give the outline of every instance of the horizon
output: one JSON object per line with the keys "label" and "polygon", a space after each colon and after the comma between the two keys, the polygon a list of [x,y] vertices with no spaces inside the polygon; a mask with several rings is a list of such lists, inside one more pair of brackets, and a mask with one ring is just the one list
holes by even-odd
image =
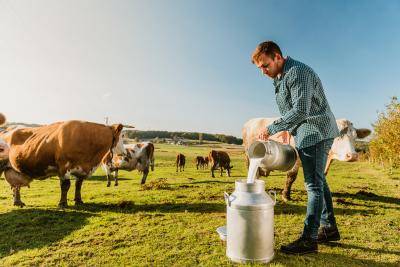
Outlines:
{"label": "horizon", "polygon": [[250,61],[250,56],[259,42],[272,39],[280,45],[284,56],[289,56],[312,67],[321,79],[328,101],[336,119],[346,118],[352,121],[356,127],[372,129],[372,125],[393,96],[399,96],[400,68],[395,59],[399,57],[400,36],[395,34],[400,24],[400,1],[378,1],[358,2],[337,1],[330,3],[315,1],[300,2],[294,1],[199,1],[119,1],[87,0],[76,2],[39,0],[35,2],[0,0],[0,59],[0,86],[4,102],[1,111],[9,120],[44,124],[75,119],[104,123],[107,116],[110,124],[119,122],[134,125],[136,130],[197,132],[229,135],[241,138],[241,128],[248,119],[259,117],[279,117],[279,112],[275,100],[273,84]]}

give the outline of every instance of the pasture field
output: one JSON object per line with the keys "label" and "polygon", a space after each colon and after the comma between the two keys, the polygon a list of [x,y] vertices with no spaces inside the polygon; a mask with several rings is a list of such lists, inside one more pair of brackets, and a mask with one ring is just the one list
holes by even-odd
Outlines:
{"label": "pasture field", "polygon": [[[232,266],[225,254],[225,244],[219,240],[216,228],[225,224],[225,208],[223,192],[233,192],[234,180],[247,175],[242,149],[237,146],[223,146],[231,156],[234,167],[231,178],[223,177],[212,178],[208,170],[196,170],[194,160],[197,155],[206,155],[211,146],[194,146],[188,147],[160,144],[156,144],[156,161],[155,172],[150,172],[145,189],[139,185],[141,174],[135,171],[130,173],[121,171],[119,187],[106,187],[106,181],[100,168],[92,178],[84,182],[82,188],[83,206],[74,207],[74,181],[69,192],[69,208],[62,210],[57,208],[60,192],[58,179],[54,177],[46,180],[31,182],[31,188],[22,188],[22,200],[28,205],[23,208],[13,207],[11,192],[4,178],[0,178],[0,266],[47,266],[51,265],[76,266]],[[306,208],[306,194],[301,170],[293,188],[292,201],[284,204],[279,197],[275,210],[276,255],[270,266],[400,266],[400,171],[390,173],[367,162],[349,163],[336,162],[332,165],[328,179],[332,190],[336,215],[342,238],[341,242],[319,246],[319,253],[305,256],[289,256],[279,252],[280,246],[297,238],[302,229]],[[285,173],[272,173],[271,177],[265,178],[267,189],[274,189],[280,193],[285,182]],[[176,152],[184,153],[187,157],[185,172],[176,173],[174,163]]]}

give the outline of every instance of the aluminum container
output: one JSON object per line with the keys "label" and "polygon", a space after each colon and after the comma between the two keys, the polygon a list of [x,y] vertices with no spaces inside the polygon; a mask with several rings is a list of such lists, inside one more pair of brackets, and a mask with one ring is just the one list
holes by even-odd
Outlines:
{"label": "aluminum container", "polygon": [[258,159],[262,158],[259,166],[263,169],[271,171],[275,170],[286,171],[290,170],[294,165],[297,159],[297,153],[295,149],[291,146],[287,144],[282,144],[278,142],[271,140],[266,141],[256,141],[251,144],[249,148],[248,153],[249,159],[258,158]]}
{"label": "aluminum container", "polygon": [[225,192],[225,199],[227,206],[227,237],[227,245],[226,254],[232,261],[241,263],[252,262],[261,262],[266,263],[272,260],[274,256],[274,206],[276,202],[276,195],[274,191],[274,200],[265,191],[265,182],[262,180],[257,180],[253,183],[247,183],[246,179],[242,180],[236,180],[235,185],[235,191],[230,195]]}

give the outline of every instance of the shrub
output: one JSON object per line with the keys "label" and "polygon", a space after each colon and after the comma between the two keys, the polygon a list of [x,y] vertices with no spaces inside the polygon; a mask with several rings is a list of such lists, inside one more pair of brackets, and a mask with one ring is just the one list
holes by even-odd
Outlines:
{"label": "shrub", "polygon": [[386,107],[386,111],[378,114],[378,118],[377,122],[373,125],[374,129],[374,136],[371,142],[369,147],[370,153],[371,158],[376,162],[396,168],[400,167],[400,104],[397,97],[393,97],[390,103]]}

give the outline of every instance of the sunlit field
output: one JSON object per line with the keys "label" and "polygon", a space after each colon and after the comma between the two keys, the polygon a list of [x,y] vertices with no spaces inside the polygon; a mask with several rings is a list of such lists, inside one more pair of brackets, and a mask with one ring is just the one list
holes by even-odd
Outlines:
{"label": "sunlit field", "polygon": [[[156,160],[155,171],[150,173],[145,188],[140,186],[141,173],[120,171],[119,187],[106,187],[106,180],[100,167],[93,177],[84,182],[82,189],[83,206],[74,207],[74,182],[69,193],[69,208],[62,210],[57,208],[60,195],[59,181],[56,177],[31,183],[31,187],[21,189],[22,200],[27,206],[23,208],[13,207],[11,189],[2,177],[0,183],[0,266],[10,266],[60,265],[65,266],[196,266],[221,266],[232,265],[225,255],[225,244],[219,239],[216,228],[225,224],[225,207],[223,195],[224,191],[231,193],[234,188],[234,180],[247,175],[243,153],[240,146],[212,145],[217,149],[223,149],[230,154],[233,166],[232,177],[221,176],[216,171],[216,178],[211,178],[209,170],[197,170],[193,159],[198,155],[205,156],[210,150],[210,145],[188,147],[172,145],[156,144],[155,156]],[[400,266],[400,172],[390,173],[367,162],[347,163],[335,162],[331,168],[328,178],[333,194],[335,210],[342,238],[340,242],[319,246],[319,253],[305,256],[289,256],[279,252],[280,246],[297,238],[301,232],[306,209],[306,193],[304,189],[302,171],[294,185],[291,203],[283,203],[279,196],[285,182],[285,173],[273,173],[269,178],[263,178],[266,182],[266,189],[276,189],[279,197],[275,210],[275,243],[276,255],[270,266]],[[186,155],[186,167],[184,172],[177,173],[174,162],[177,151]]]}

